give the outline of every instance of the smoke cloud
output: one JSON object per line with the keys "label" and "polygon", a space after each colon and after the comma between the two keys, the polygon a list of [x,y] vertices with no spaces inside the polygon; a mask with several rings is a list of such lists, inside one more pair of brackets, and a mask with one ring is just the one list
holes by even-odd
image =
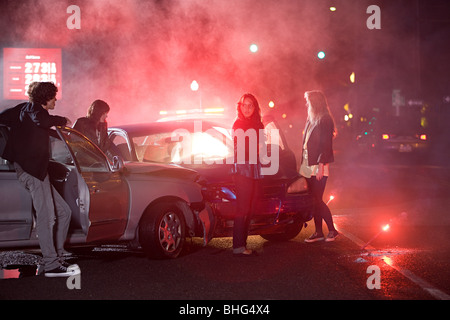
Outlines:
{"label": "smoke cloud", "polygon": [[[97,99],[105,100],[111,107],[108,119],[109,125],[153,121],[159,118],[159,111],[214,107],[225,107],[225,119],[231,126],[235,113],[235,104],[245,91],[256,95],[264,113],[272,113],[282,126],[290,146],[300,160],[302,132],[306,116],[304,91],[318,89],[325,91],[339,131],[334,145],[337,161],[351,165],[355,160],[354,146],[355,136],[367,130],[359,125],[359,119],[392,114],[392,89],[398,89],[406,98],[427,99],[425,93],[450,96],[448,76],[450,64],[444,62],[450,58],[448,36],[450,27],[441,21],[449,16],[443,5],[437,9],[443,12],[443,18],[435,25],[426,5],[429,1],[389,0],[119,0],[2,0],[0,4],[0,47],[61,48],[63,57],[63,97],[58,101],[54,113],[68,117],[72,122],[85,115],[90,104]],[[440,134],[442,144],[435,142],[437,158],[448,159],[441,150],[449,150],[448,119],[439,114],[434,122],[430,118],[430,127]],[[381,7],[381,30],[369,30],[366,26],[368,15],[366,10],[371,4]],[[350,168],[341,172],[343,179],[335,178],[335,192],[341,195],[348,186],[340,183],[349,177],[355,183],[360,183],[360,174]],[[66,11],[71,4],[81,9],[81,29],[67,29],[67,19],[72,15]],[[380,184],[385,191],[396,183],[389,180],[390,173],[382,177],[372,176],[367,184]],[[352,112],[355,125],[349,127],[343,119],[348,112]],[[1,100],[0,111],[19,102]],[[195,92],[189,88],[193,79],[199,83],[199,90]],[[324,60],[317,59],[317,53],[322,50],[327,54]],[[356,84],[349,83],[349,74],[356,73]],[[416,15],[420,11],[422,27],[418,29]],[[259,47],[255,54],[249,50],[251,43]],[[349,196],[349,204],[364,192]],[[275,109],[268,109],[269,101],[275,101]],[[438,58],[433,46],[433,42],[439,45]],[[329,11],[330,5],[336,6],[336,12]],[[432,60],[431,69],[425,64]]]}
{"label": "smoke cloud", "polygon": [[[303,113],[303,91],[323,85],[315,79],[316,69],[315,52],[321,45],[331,49],[338,41],[345,46],[345,38],[335,40],[328,31],[333,23],[327,4],[314,1],[223,0],[155,1],[134,0],[58,1],[23,0],[19,1],[3,1],[0,10],[2,35],[1,44],[5,47],[61,47],[63,51],[63,84],[64,96],[59,102],[59,113],[65,113],[74,119],[85,115],[88,106],[94,99],[103,99],[111,105],[110,123],[154,120],[159,110],[166,110],[198,107],[200,99],[204,107],[225,107],[234,117],[234,104],[244,92],[249,91],[257,95],[263,107],[271,100],[280,104],[297,101]],[[339,21],[340,28],[352,27],[365,12],[363,6],[355,6]],[[81,11],[81,29],[69,30],[66,25],[67,19],[72,15],[66,11],[70,5],[77,5]],[[195,79],[200,85],[200,92],[191,92],[189,85]],[[253,42],[259,46],[258,53],[251,53],[248,48]]]}
{"label": "smoke cloud", "polygon": [[[435,70],[446,70],[444,64],[429,72],[418,51],[430,52],[429,46],[431,42],[443,44],[438,37],[425,37],[425,27],[418,31],[415,17],[417,8],[407,0],[343,0],[327,1],[305,0],[300,1],[286,0],[94,0],[5,0],[0,2],[0,43],[1,47],[61,48],[63,57],[63,98],[57,102],[56,112],[74,120],[85,115],[90,102],[101,98],[112,106],[108,121],[110,125],[158,120],[160,110],[172,111],[182,109],[225,107],[227,122],[235,117],[235,103],[243,93],[250,92],[257,96],[264,113],[271,113],[290,130],[287,135],[293,142],[293,149],[300,148],[298,142],[306,117],[303,94],[306,90],[319,89],[324,90],[341,133],[347,131],[344,115],[351,111],[357,119],[368,116],[376,110],[381,114],[392,114],[392,89],[398,89],[408,99],[422,99],[421,92],[432,92],[425,86],[447,91],[449,81],[441,81]],[[366,11],[371,4],[381,7],[381,30],[369,30],[366,25],[369,15]],[[69,29],[66,22],[72,14],[66,12],[70,5],[79,6],[81,14],[81,29]],[[419,1],[422,17],[432,19],[424,4]],[[189,88],[193,79],[199,83],[199,90],[195,92]],[[349,76],[354,71],[356,75],[356,85],[350,84]],[[1,109],[8,107],[16,102],[2,100]],[[317,59],[317,53],[322,50],[327,54],[324,60]],[[258,51],[254,53],[249,50],[251,44],[258,45]],[[441,28],[432,34],[443,35],[447,29]],[[268,109],[269,101],[275,101],[275,109]],[[427,40],[418,48],[418,38]],[[330,4],[338,9],[334,12],[330,11]],[[420,75],[429,77],[421,82]]]}

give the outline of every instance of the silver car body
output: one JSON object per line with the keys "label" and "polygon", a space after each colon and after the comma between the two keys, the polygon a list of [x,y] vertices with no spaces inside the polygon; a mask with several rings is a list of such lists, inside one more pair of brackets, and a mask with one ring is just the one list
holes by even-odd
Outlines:
{"label": "silver car body", "polygon": [[[125,163],[116,157],[112,162],[91,142],[81,134],[69,128],[57,128],[57,135],[51,138],[51,155],[49,173],[52,183],[72,209],[72,219],[68,237],[68,244],[80,244],[98,242],[123,241],[134,242],[138,241],[138,227],[144,213],[152,208],[154,204],[159,202],[176,203],[183,212],[187,234],[194,235],[200,216],[207,217],[201,211],[206,210],[202,204],[201,187],[196,183],[197,172],[174,165],[135,163]],[[34,211],[30,194],[18,181],[12,164],[0,157],[0,247],[11,247],[37,245],[38,243],[35,227]],[[0,145],[5,142],[6,128],[1,127]]]}

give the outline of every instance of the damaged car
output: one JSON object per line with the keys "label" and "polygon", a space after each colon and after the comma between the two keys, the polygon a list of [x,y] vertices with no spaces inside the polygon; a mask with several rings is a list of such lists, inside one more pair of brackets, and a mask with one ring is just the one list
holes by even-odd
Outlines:
{"label": "damaged car", "polygon": [[[119,157],[108,158],[99,148],[80,133],[70,128],[56,128],[51,135],[51,150],[49,172],[51,182],[69,205],[72,211],[72,217],[66,246],[113,243],[126,243],[134,247],[141,247],[150,258],[176,258],[183,249],[186,237],[208,234],[208,227],[213,224],[209,219],[211,215],[204,203],[201,187],[198,183],[198,172],[179,166],[145,162],[125,162]],[[35,215],[30,194],[19,182],[12,164],[0,157],[0,248],[38,246],[38,241],[35,226]],[[9,129],[0,125],[0,148],[5,145]]]}
{"label": "damaged car", "polygon": [[[204,200],[213,211],[214,217],[214,225],[209,227],[210,234],[206,235],[206,241],[214,237],[231,236],[236,209],[236,195],[232,174],[234,147],[229,128],[224,125],[202,119],[184,119],[109,127],[109,136],[119,155],[131,163],[143,163],[176,164],[197,171],[202,178]],[[298,236],[305,222],[310,220],[312,216],[313,201],[309,192],[306,180],[297,172],[295,154],[288,148],[286,140],[273,119],[265,118],[264,121],[267,139],[268,152],[273,160],[266,165],[267,173],[262,180],[262,190],[255,215],[251,218],[249,234],[260,235],[269,241],[286,241]]]}

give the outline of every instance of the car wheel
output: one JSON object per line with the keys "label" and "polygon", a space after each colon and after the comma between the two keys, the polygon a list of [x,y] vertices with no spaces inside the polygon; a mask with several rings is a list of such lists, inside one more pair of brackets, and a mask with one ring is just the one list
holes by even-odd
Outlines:
{"label": "car wheel", "polygon": [[301,231],[303,227],[303,223],[297,223],[299,222],[288,225],[285,229],[284,232],[280,233],[272,234],[263,234],[260,236],[269,241],[280,242],[284,241],[288,241],[296,237]]}
{"label": "car wheel", "polygon": [[185,240],[185,233],[186,231],[184,217],[182,212],[175,203],[162,202],[151,207],[144,213],[139,226],[139,241],[145,253],[151,258],[161,259],[166,258],[176,258],[181,252],[183,248]]}

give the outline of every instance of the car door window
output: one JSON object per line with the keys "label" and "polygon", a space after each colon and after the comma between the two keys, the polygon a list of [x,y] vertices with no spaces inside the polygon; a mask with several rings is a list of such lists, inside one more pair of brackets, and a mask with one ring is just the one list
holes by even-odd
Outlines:
{"label": "car door window", "polygon": [[4,159],[0,157],[0,171],[12,171],[14,170],[13,167],[10,162],[5,159]]}
{"label": "car door window", "polygon": [[50,136],[50,149],[51,151],[50,160],[64,164],[69,165],[75,165],[73,161],[72,157],[65,143],[60,139],[56,137]]}
{"label": "car door window", "polygon": [[126,138],[119,133],[115,132],[110,134],[109,138],[112,143],[115,147],[116,148],[111,148],[110,152],[111,151],[113,151],[113,155],[117,155],[121,157],[125,161],[132,161],[133,159],[131,155],[131,149],[130,149]]}
{"label": "car door window", "polygon": [[[67,143],[71,149],[77,163],[79,167],[82,172],[109,172],[109,165],[105,156],[95,145],[80,135],[76,132],[72,131],[68,132],[63,130],[62,132]],[[62,151],[59,157],[63,157],[65,156]]]}
{"label": "car door window", "polygon": [[[6,127],[0,126],[0,155],[2,154],[6,145],[8,130]],[[8,161],[0,156],[0,171],[14,171],[13,165]]]}

